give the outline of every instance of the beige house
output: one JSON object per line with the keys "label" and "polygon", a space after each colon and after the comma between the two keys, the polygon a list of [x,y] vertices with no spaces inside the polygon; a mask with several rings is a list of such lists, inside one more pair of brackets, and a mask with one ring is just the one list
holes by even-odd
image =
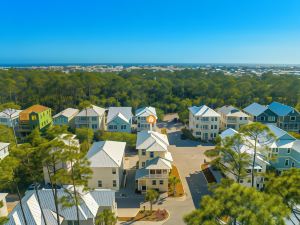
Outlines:
{"label": "beige house", "polygon": [[90,166],[93,172],[91,179],[88,182],[88,186],[93,189],[102,188],[107,188],[115,190],[119,190],[122,184],[123,175],[124,171],[124,158],[125,152],[126,142],[109,141],[102,141],[98,142],[94,142],[87,154],[87,159],[91,162]]}
{"label": "beige house", "polygon": [[[78,139],[76,139],[76,135],[73,135],[63,134],[56,138],[58,141],[62,141],[65,145],[69,146],[73,146],[78,148],[79,151],[80,149],[80,144]],[[50,182],[49,173],[51,174],[53,173],[54,168],[49,168],[45,167],[44,165],[43,169],[44,179],[45,184],[51,183]],[[63,168],[69,171],[71,168],[71,163],[67,162],[58,162],[55,167],[56,170]],[[49,170],[49,172],[48,173],[48,168]]]}
{"label": "beige house", "polygon": [[167,135],[152,131],[143,131],[138,133],[137,138],[137,142],[136,147],[138,151],[139,161],[139,168],[136,172],[135,181],[136,179],[137,190],[144,192],[150,189],[155,189],[161,192],[166,192],[168,189],[168,182],[169,174],[172,168],[172,163],[173,161],[171,153],[168,150],[169,143],[168,140]]}
{"label": "beige house", "polygon": [[219,132],[220,126],[220,114],[216,112],[212,109],[205,105],[203,105],[199,107],[193,106],[189,108],[189,129],[192,133],[194,137],[199,138],[204,141],[209,141],[214,140],[217,136]]}
{"label": "beige house", "polygon": [[75,127],[78,128],[85,128],[87,127],[92,129],[95,131],[100,130],[104,130],[105,128],[105,109],[94,105],[91,105],[93,106],[84,109],[79,112],[75,117]]}
{"label": "beige house", "polygon": [[250,121],[250,116],[238,109],[232,106],[224,106],[220,108],[216,111],[221,115],[220,120],[220,129],[223,130],[230,128],[237,130],[239,130],[240,127],[249,123]]}

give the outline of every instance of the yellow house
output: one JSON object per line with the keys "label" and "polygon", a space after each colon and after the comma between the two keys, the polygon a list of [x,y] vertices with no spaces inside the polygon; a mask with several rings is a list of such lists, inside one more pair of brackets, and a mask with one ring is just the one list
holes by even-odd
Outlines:
{"label": "yellow house", "polygon": [[139,161],[139,168],[136,172],[135,178],[136,182],[136,186],[137,190],[144,192],[150,189],[154,189],[160,192],[166,192],[168,189],[168,182],[169,174],[172,168],[172,163],[173,161],[171,153],[168,150],[169,143],[168,140],[167,135],[152,131],[143,131],[138,133],[137,138],[137,142],[136,147],[138,151]]}

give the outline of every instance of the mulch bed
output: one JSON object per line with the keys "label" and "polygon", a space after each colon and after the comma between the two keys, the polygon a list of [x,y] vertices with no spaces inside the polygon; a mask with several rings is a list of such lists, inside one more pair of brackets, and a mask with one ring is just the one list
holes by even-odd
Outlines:
{"label": "mulch bed", "polygon": [[209,168],[209,164],[205,163],[201,165],[201,167],[202,171],[206,178],[208,183],[215,183],[217,182],[214,176],[210,170]]}
{"label": "mulch bed", "polygon": [[167,211],[165,210],[161,210],[159,209],[151,212],[153,213],[151,215],[149,210],[143,211],[142,210],[138,212],[138,214],[134,217],[118,217],[118,220],[121,221],[128,221],[126,222],[132,221],[130,222],[139,221],[148,221],[157,222],[162,221],[168,218],[169,215]]}
{"label": "mulch bed", "polygon": [[171,187],[169,187],[168,192],[168,196],[173,197],[180,197],[184,195],[184,191],[181,179],[180,178],[180,176],[178,170],[176,166],[172,165],[172,169],[170,175],[171,176],[176,176],[176,177],[180,179],[180,183],[179,182],[176,186],[176,194],[177,195],[173,196],[173,190],[172,192]]}

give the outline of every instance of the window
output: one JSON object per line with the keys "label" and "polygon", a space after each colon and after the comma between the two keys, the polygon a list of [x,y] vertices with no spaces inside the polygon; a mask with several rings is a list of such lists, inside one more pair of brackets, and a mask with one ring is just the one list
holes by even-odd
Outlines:
{"label": "window", "polygon": [[288,155],[289,153],[290,155],[291,150],[289,147],[287,150]]}
{"label": "window", "polygon": [[211,132],[210,137],[213,138],[213,133],[212,134]]}
{"label": "window", "polygon": [[289,164],[289,159],[286,159],[285,162],[285,166],[288,166]]}
{"label": "window", "polygon": [[156,185],[156,180],[152,180],[152,185]]}
{"label": "window", "polygon": [[200,125],[196,124],[196,128],[199,128],[199,126]]}
{"label": "window", "polygon": [[217,129],[217,125],[215,125],[214,128]]}
{"label": "window", "polygon": [[243,120],[243,117],[240,117],[240,120]]}
{"label": "window", "polygon": [[102,187],[102,180],[98,180],[98,187]]}
{"label": "window", "polygon": [[109,125],[109,129],[112,130],[113,129],[113,125]]}
{"label": "window", "polygon": [[165,181],[161,180],[159,181],[160,185],[163,185],[165,183],[163,182]]}
{"label": "window", "polygon": [[211,129],[214,129],[214,125],[211,125]]}
{"label": "window", "polygon": [[291,121],[295,121],[296,119],[296,117],[295,116],[291,116],[290,119]]}
{"label": "window", "polygon": [[92,117],[92,121],[97,121],[97,117]]}
{"label": "window", "polygon": [[32,115],[31,118],[31,120],[36,120],[37,119],[36,115]]}
{"label": "window", "polygon": [[112,174],[116,174],[116,168],[112,168]]}
{"label": "window", "polygon": [[92,129],[97,129],[98,128],[97,124],[92,124]]}
{"label": "window", "polygon": [[146,150],[144,149],[142,149],[141,155],[145,156],[146,154]]}
{"label": "window", "polygon": [[261,186],[258,184],[256,184],[257,188],[259,188]]}
{"label": "window", "polygon": [[67,221],[67,225],[79,225],[78,222],[79,221]]}
{"label": "window", "polygon": [[201,135],[201,132],[196,132],[196,135],[199,136]]}
{"label": "window", "polygon": [[117,185],[117,184],[116,180],[113,180],[113,187],[116,187]]}
{"label": "window", "polygon": [[150,158],[154,158],[154,152],[150,152]]}
{"label": "window", "polygon": [[270,121],[275,121],[275,117],[273,116],[269,116],[268,119]]}
{"label": "window", "polygon": [[117,125],[112,126],[115,127],[113,129],[117,130]]}
{"label": "window", "polygon": [[121,130],[125,130],[126,129],[126,125],[121,125]]}
{"label": "window", "polygon": [[291,167],[295,167],[295,163],[293,161],[291,164]]}
{"label": "window", "polygon": [[243,179],[240,179],[240,183],[243,183]]}
{"label": "window", "polygon": [[203,117],[202,116],[201,121],[209,121],[209,117]]}

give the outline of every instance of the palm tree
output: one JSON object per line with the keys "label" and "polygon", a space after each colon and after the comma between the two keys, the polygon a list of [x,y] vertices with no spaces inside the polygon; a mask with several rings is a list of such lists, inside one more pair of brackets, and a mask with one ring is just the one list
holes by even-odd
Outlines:
{"label": "palm tree", "polygon": [[149,201],[150,205],[150,214],[152,214],[153,203],[158,199],[159,195],[158,191],[157,191],[153,189],[148,189],[150,190],[147,190],[145,198],[146,201]]}
{"label": "palm tree", "polygon": [[95,225],[115,225],[117,223],[117,219],[114,212],[112,210],[108,209],[104,209],[101,213],[98,213],[95,219]]}
{"label": "palm tree", "polygon": [[171,187],[173,192],[173,196],[177,195],[176,194],[176,185],[180,183],[181,182],[179,178],[175,176],[170,176],[169,179],[169,183]]}

